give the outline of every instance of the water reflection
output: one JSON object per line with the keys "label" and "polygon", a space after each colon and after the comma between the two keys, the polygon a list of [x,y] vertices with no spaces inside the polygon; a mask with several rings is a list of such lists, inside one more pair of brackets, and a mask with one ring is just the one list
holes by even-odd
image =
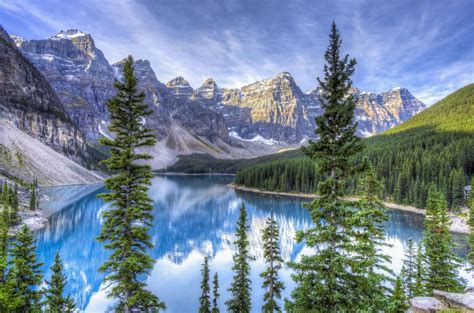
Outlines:
{"label": "water reflection", "polygon": [[[296,231],[311,226],[309,214],[301,205],[301,200],[236,191],[225,186],[233,178],[222,176],[163,176],[154,179],[150,194],[155,202],[155,221],[150,233],[155,246],[151,254],[157,261],[152,274],[148,279],[149,288],[155,292],[166,302],[169,312],[186,312],[197,311],[199,294],[200,268],[204,254],[210,256],[211,272],[219,271],[222,298],[220,303],[223,310],[227,289],[230,285],[234,234],[240,203],[245,201],[249,212],[251,252],[257,259],[252,263],[253,310],[259,312],[263,295],[259,274],[263,269],[261,231],[272,209],[280,228],[282,253],[285,260],[296,260],[304,251],[304,247],[293,240]],[[104,311],[111,302],[105,298],[102,283],[103,275],[96,270],[109,255],[95,239],[99,234],[101,222],[100,213],[105,209],[103,201],[95,196],[104,190],[100,188],[92,191],[88,190],[84,195],[51,216],[47,227],[37,233],[39,258],[45,262],[46,275],[50,276],[49,269],[57,249],[61,252],[69,282],[68,289],[81,309],[89,311]],[[422,233],[422,216],[405,212],[391,211],[387,228],[387,240],[394,246],[386,251],[393,257],[393,270],[400,270],[403,245],[410,238],[420,240]],[[288,269],[280,273],[287,286],[283,296],[288,296],[294,286]],[[466,256],[466,242],[457,248],[458,255]],[[57,206],[51,209],[59,209],[63,202],[57,202]],[[463,236],[459,236],[455,239],[460,242]]]}

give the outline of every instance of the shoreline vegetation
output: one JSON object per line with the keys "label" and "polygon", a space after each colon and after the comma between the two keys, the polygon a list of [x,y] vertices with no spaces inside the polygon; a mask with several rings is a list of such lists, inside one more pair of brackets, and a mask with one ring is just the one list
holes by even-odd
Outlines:
{"label": "shoreline vegetation", "polygon": [[[41,207],[34,211],[21,217],[22,221],[20,225],[26,224],[30,229],[35,230],[43,228],[46,224],[47,218],[54,212],[48,212]],[[316,194],[271,191],[255,188],[246,187],[232,183],[231,183],[226,186],[237,190],[263,194],[306,199],[311,199],[318,198]],[[467,223],[467,216],[463,217],[454,214],[450,214],[450,218],[451,222],[450,231],[454,233],[469,234],[469,226]],[[417,208],[413,206],[397,204],[396,203],[383,201],[386,208],[404,211],[422,215],[426,215],[425,210]],[[154,176],[235,176],[234,174],[222,173],[182,173],[164,172],[162,173],[154,173]],[[87,184],[62,185],[54,186],[42,186],[37,189],[44,192],[45,189],[57,187],[67,187],[85,185],[98,185],[101,183],[91,183]],[[352,201],[360,200],[358,197],[348,197],[347,200]],[[52,200],[43,198],[41,202],[45,201],[48,202]],[[20,210],[21,214],[22,213],[28,210]],[[15,234],[18,230],[14,229]]]}
{"label": "shoreline vegetation", "polygon": [[[315,194],[302,193],[280,192],[263,190],[263,189],[245,187],[231,183],[226,186],[237,190],[256,193],[269,195],[273,195],[306,199],[314,199],[319,197]],[[469,226],[467,223],[467,217],[461,217],[456,215],[450,214],[450,218],[451,222],[450,231],[454,233],[469,234]],[[407,205],[395,204],[397,203],[383,201],[384,206],[390,209],[404,211],[422,215],[426,215],[426,211],[412,206]],[[356,201],[360,199],[359,197],[345,197],[349,201]]]}

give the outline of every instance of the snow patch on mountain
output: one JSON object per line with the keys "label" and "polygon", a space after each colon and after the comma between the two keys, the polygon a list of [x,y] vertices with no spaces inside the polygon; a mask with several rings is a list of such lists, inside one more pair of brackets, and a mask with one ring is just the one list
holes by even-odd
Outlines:
{"label": "snow patch on mountain", "polygon": [[230,136],[232,137],[243,141],[261,143],[261,144],[270,145],[274,145],[279,144],[281,143],[273,139],[268,139],[261,137],[263,136],[257,135],[250,139],[246,139],[239,136],[237,132],[230,132],[229,135]]}
{"label": "snow patch on mountain", "polygon": [[55,35],[50,37],[50,39],[56,40],[67,39],[71,39],[79,37],[87,36],[87,34],[83,32],[76,29],[72,29],[64,31],[63,30],[59,32],[59,33]]}

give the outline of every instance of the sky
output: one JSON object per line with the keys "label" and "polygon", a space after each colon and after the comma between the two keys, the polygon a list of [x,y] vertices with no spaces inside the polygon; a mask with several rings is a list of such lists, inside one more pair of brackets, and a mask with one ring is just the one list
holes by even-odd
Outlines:
{"label": "sky", "polygon": [[159,81],[166,82],[179,75],[184,76],[195,89],[207,78],[212,76],[220,87],[240,87],[285,71],[290,72],[304,92],[317,87],[316,77],[321,77],[324,63],[323,55],[328,43],[328,34],[331,22],[335,21],[342,35],[344,52],[358,61],[353,85],[363,91],[381,92],[398,86],[407,88],[419,99],[430,105],[459,88],[474,81],[474,0],[401,0],[395,1],[373,0],[332,1],[314,0],[201,0],[141,1],[109,0],[96,1],[0,0],[0,23],[10,33],[29,39],[45,39],[62,30],[77,29],[91,34],[97,46],[112,64],[130,54],[137,59],[149,59]]}

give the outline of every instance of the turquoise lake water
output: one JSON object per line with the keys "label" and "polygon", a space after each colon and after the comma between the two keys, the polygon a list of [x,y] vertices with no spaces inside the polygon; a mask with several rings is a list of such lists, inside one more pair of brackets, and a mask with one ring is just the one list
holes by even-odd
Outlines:
{"label": "turquoise lake water", "polygon": [[[237,191],[225,186],[234,179],[230,176],[159,176],[154,179],[149,193],[155,203],[154,224],[149,233],[155,246],[150,253],[157,262],[147,281],[149,288],[165,301],[169,312],[197,312],[200,290],[200,269],[204,256],[210,256],[211,277],[217,270],[220,278],[220,307],[224,312],[228,289],[232,279],[232,261],[234,233],[241,202],[246,202],[249,216],[251,252],[256,259],[251,263],[252,295],[252,311],[260,312],[263,295],[259,274],[263,271],[261,232],[272,209],[280,228],[282,254],[285,261],[296,260],[304,253],[311,253],[303,245],[294,243],[295,231],[310,227],[311,223],[309,215],[302,205],[305,200]],[[44,264],[45,275],[49,278],[49,270],[56,251],[60,251],[68,281],[67,292],[72,295],[80,309],[90,312],[104,312],[111,303],[103,289],[103,275],[96,270],[107,258],[109,253],[94,239],[99,235],[101,224],[101,214],[106,208],[103,201],[95,196],[105,190],[97,186],[74,186],[47,190],[52,199],[45,207],[52,213],[45,228],[37,232],[39,258]],[[389,220],[386,224],[386,241],[393,246],[384,250],[392,257],[392,269],[396,272],[400,271],[404,246],[409,238],[419,241],[423,231],[421,215],[398,211],[389,211]],[[465,235],[455,235],[454,239],[458,246],[454,249],[460,257],[465,258],[468,249]],[[284,268],[280,275],[286,286],[283,296],[287,298],[294,287],[289,269]],[[461,268],[461,274],[472,283],[474,279]]]}

